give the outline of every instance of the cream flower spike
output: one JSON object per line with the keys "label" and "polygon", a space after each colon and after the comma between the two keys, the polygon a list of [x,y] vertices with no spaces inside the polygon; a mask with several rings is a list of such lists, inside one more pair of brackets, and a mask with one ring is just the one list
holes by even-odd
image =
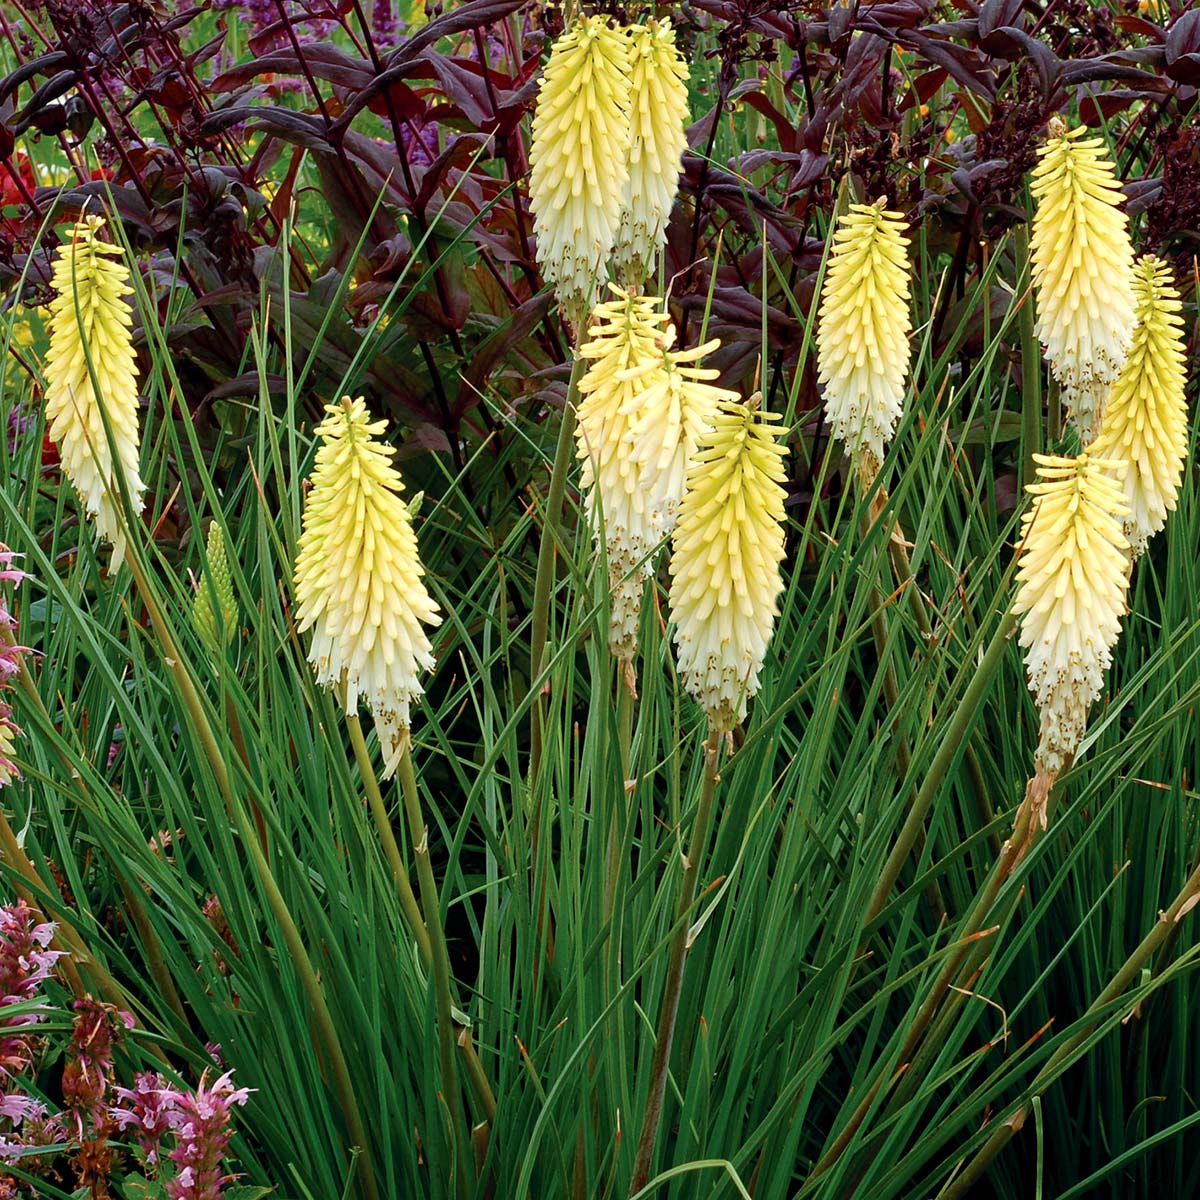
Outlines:
{"label": "cream flower spike", "polygon": [[614,299],[596,305],[589,327],[589,340],[579,347],[579,355],[590,362],[578,388],[583,398],[577,413],[576,436],[586,508],[597,547],[605,551],[611,595],[610,647],[615,658],[627,663],[635,657],[637,644],[637,628],[645,582],[651,571],[651,555],[665,534],[653,518],[644,467],[633,460],[634,435],[646,417],[646,389],[666,372],[662,340],[668,316],[658,298],[636,297],[610,284]]}
{"label": "cream flower spike", "polygon": [[1060,119],[1051,120],[1049,141],[1039,152],[1042,160],[1032,173],[1031,190],[1037,201],[1031,240],[1033,278],[1037,296],[1037,333],[1085,448],[1099,430],[1108,391],[1128,356],[1134,324],[1133,255],[1121,188],[1102,138],[1086,136],[1085,126],[1068,130]]}
{"label": "cream flower spike", "polygon": [[1119,520],[1129,511],[1118,484],[1109,476],[1118,464],[1083,453],[1075,459],[1034,454],[1041,482],[1026,487],[1035,502],[1023,518],[1015,611],[1022,616],[1020,644],[1025,648],[1030,690],[1034,692],[1040,715],[1040,733],[1035,765],[1039,774],[1055,776],[1074,754],[1085,728],[1088,708],[1100,694],[1103,676],[1118,638],[1129,579],[1127,545]]}
{"label": "cream flower spike", "polygon": [[670,602],[680,674],[687,689],[707,713],[712,730],[726,733],[745,716],[747,700],[756,694],[765,653],[774,628],[782,585],[780,566],[784,556],[784,447],[777,439],[782,430],[778,415],[755,411],[750,404],[722,402],[711,433],[688,469],[687,487],[672,545]]}
{"label": "cream flower spike", "polygon": [[316,429],[321,440],[310,492],[306,500],[295,575],[298,631],[314,630],[309,657],[321,685],[344,688],[343,702],[348,713],[355,714],[360,698],[371,708],[384,757],[384,778],[394,773],[409,739],[411,705],[422,695],[421,674],[435,665],[425,626],[436,626],[442,619],[425,586],[410,510],[401,497],[403,483],[390,461],[392,450],[379,439],[387,421],[371,421],[363,400],[344,398],[340,405],[326,405],[327,416]]}
{"label": "cream flower spike", "polygon": [[1135,267],[1133,287],[1136,319],[1131,352],[1109,395],[1103,426],[1091,448],[1092,453],[1121,463],[1117,476],[1131,512],[1125,521],[1125,531],[1135,560],[1145,549],[1149,539],[1165,525],[1168,513],[1174,511],[1188,446],[1188,426],[1185,391],[1186,371],[1180,299],[1167,264],[1148,254]]}
{"label": "cream flower spike", "polygon": [[720,402],[738,400],[738,393],[711,384],[720,374],[717,369],[697,366],[698,360],[720,348],[720,339],[713,339],[697,347],[683,350],[670,349],[676,335],[673,324],[663,334],[661,359],[628,370],[626,378],[642,389],[642,417],[633,434],[631,458],[645,484],[651,529],[656,542],[668,536],[674,528],[685,489],[689,467],[702,439],[710,433]]}
{"label": "cream flower spike", "polygon": [[909,265],[903,215],[885,210],[882,200],[872,205],[852,204],[836,228],[823,289],[817,337],[819,381],[825,393],[826,411],[835,436],[841,439],[865,476],[874,477],[901,414],[910,359]]}
{"label": "cream flower spike", "polygon": [[531,149],[530,204],[534,214],[538,258],[548,281],[555,285],[559,306],[578,337],[617,237],[622,197],[629,172],[628,157],[631,133],[628,104],[629,40],[599,15],[580,19],[555,42],[543,73],[534,116]]}
{"label": "cream flower spike", "polygon": [[682,155],[686,147],[687,91],[688,69],[676,46],[674,32],[669,21],[652,21],[628,28],[631,45],[630,102],[631,135],[628,179],[623,193],[619,227],[613,258],[617,278],[630,287],[639,287],[665,244],[667,222],[679,188]]}
{"label": "cream flower spike", "polygon": [[[114,544],[109,570],[115,573],[123,560],[127,543],[117,513],[120,498],[115,476],[119,470],[136,513],[141,511],[145,487],[139,472],[139,442],[137,373],[131,333],[132,315],[126,297],[132,293],[127,266],[112,257],[121,255],[121,248],[100,239],[106,223],[99,216],[83,216],[61,247],[51,282],[56,294],[50,306],[50,345],[45,367],[47,432],[60,450],[62,469],[74,487],[87,514],[95,518],[98,535]],[[112,432],[112,445],[105,429],[105,414]]]}

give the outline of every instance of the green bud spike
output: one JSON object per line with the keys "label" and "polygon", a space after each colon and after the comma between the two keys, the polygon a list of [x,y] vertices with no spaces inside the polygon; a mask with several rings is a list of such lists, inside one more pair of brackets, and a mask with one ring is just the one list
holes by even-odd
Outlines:
{"label": "green bud spike", "polygon": [[200,580],[193,603],[192,616],[194,627],[209,653],[219,659],[232,642],[238,615],[227,558],[224,532],[219,523],[214,520],[210,525],[207,540],[207,569]]}

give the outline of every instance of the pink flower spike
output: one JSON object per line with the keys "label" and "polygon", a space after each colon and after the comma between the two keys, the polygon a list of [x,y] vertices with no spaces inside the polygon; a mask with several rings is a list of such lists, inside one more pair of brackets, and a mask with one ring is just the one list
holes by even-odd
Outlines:
{"label": "pink flower spike", "polygon": [[134,1127],[135,1136],[148,1164],[155,1164],[159,1161],[161,1140],[170,1129],[173,1110],[182,1095],[170,1086],[157,1072],[143,1072],[136,1077],[134,1089],[119,1087],[114,1089],[120,1103],[109,1110],[118,1127],[125,1129]]}
{"label": "pink flower spike", "polygon": [[179,1140],[169,1156],[178,1171],[168,1185],[168,1194],[171,1200],[219,1200],[225,1184],[235,1177],[224,1173],[223,1164],[230,1137],[231,1106],[245,1104],[251,1089],[232,1087],[232,1071],[227,1071],[207,1087],[203,1076],[195,1092],[177,1095],[170,1122]]}
{"label": "pink flower spike", "polygon": [[13,560],[17,558],[23,558],[24,554],[20,554],[0,546],[0,581],[6,581],[18,584],[24,579],[29,577],[28,573],[13,566]]}

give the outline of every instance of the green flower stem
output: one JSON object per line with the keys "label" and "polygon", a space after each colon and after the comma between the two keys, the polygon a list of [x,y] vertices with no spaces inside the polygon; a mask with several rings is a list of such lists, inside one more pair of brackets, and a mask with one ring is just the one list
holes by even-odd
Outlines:
{"label": "green flower stem", "polygon": [[993,1160],[1024,1124],[1033,1102],[1048,1085],[1058,1068],[1068,1060],[1088,1038],[1102,1018],[1102,1012],[1123,994],[1176,926],[1200,897],[1200,864],[1193,870],[1169,907],[1161,913],[1152,928],[1084,1013],[1084,1025],[1056,1050],[1039,1071],[1028,1089],[1027,1097],[1013,1113],[997,1123],[996,1129],[947,1190],[940,1194],[943,1200],[957,1200],[965,1196]]}
{"label": "green flower stem", "polygon": [[259,840],[233,790],[228,770],[202,701],[142,567],[140,549],[131,538],[127,560],[160,643],[163,660],[173,678],[196,735],[212,769],[230,816],[240,831],[272,913],[279,926],[316,1023],[318,1035],[325,1048],[334,1084],[343,1110],[352,1146],[360,1148],[356,1158],[359,1179],[367,1200],[380,1200],[369,1144],[345,1055],[319,980],[298,929],[264,855]]}
{"label": "green flower stem", "polygon": [[[878,660],[884,664],[883,683],[884,697],[889,714],[898,714],[900,710],[899,685],[893,659],[888,650],[890,634],[886,603],[879,589],[873,587],[871,627]],[[888,497],[885,488],[879,487],[869,502],[869,511],[862,516],[861,535],[866,539],[873,525],[883,517]],[[907,736],[897,728],[895,734],[895,755],[897,776],[900,782],[908,778],[911,759]],[[939,924],[946,914],[945,906],[940,887],[934,882],[927,887],[925,895],[935,924]],[[895,541],[895,535],[903,536],[897,519],[889,518],[890,528],[885,535],[889,548]],[[861,486],[860,498],[865,504],[872,481],[860,473],[858,477]],[[924,825],[917,830],[914,846],[919,854],[924,848]],[[918,607],[921,601],[912,584],[911,568],[908,570],[908,581]],[[910,812],[917,799],[910,787]]]}
{"label": "green flower stem", "polygon": [[429,856],[427,827],[424,821],[410,747],[406,746],[401,756],[398,770],[417,870],[422,906],[432,951],[431,966],[434,986],[443,1095],[451,1116],[455,1156],[457,1163],[456,1177],[460,1198],[469,1194],[470,1155],[457,1071],[449,958],[441,918],[440,899]]}
{"label": "green flower stem", "polygon": [[603,916],[605,923],[612,917],[619,874],[620,844],[621,837],[619,816],[623,808],[628,815],[628,794],[625,787],[630,776],[633,707],[634,696],[629,681],[633,665],[617,661],[617,713],[621,776],[610,823],[606,862],[606,877]]}
{"label": "green flower stem", "polygon": [[[810,1183],[835,1165],[873,1107],[881,1085],[891,1072],[891,1063],[908,1063],[933,1017],[942,998],[951,984],[968,949],[980,936],[984,918],[989,913],[1001,887],[1029,845],[1032,809],[1022,804],[1014,829],[965,923],[954,935],[959,947],[954,953],[947,956],[921,1006],[908,1028],[899,1050],[882,1065],[879,1074],[828,1149],[818,1162],[809,1177]],[[911,1070],[906,1070],[903,1079],[917,1078]]]}
{"label": "green flower stem", "polygon": [[550,604],[560,530],[560,522],[567,481],[574,455],[575,412],[579,402],[578,386],[584,370],[584,360],[576,355],[573,362],[544,512],[537,564],[531,619],[530,662],[530,688],[534,690],[531,708],[530,786],[532,790],[539,772],[544,738],[545,711],[542,685],[539,678],[544,670],[548,635]]}
{"label": "green flower stem", "polygon": [[685,869],[677,908],[674,934],[670,945],[667,971],[650,1075],[650,1088],[636,1152],[634,1167],[628,1194],[631,1198],[641,1191],[648,1180],[663,1108],[670,1056],[681,994],[684,968],[689,947],[690,915],[695,898],[700,865],[707,844],[719,774],[718,770],[721,734],[710,727],[705,749],[703,781],[689,848],[684,864]]}
{"label": "green flower stem", "polygon": [[1030,238],[1028,225],[1019,224],[1014,232],[1014,251],[1018,269],[1017,291],[1021,298],[1018,316],[1022,359],[1022,438],[1024,453],[1020,483],[1022,489],[1037,480],[1033,454],[1042,450],[1042,420],[1041,353],[1036,336],[1031,279]]}
{"label": "green flower stem", "polygon": [[401,905],[423,962],[429,964],[432,959],[430,939],[400,851],[392,827],[365,742],[360,720],[357,715],[346,713],[346,720],[355,757],[367,796],[368,804],[398,891]]}
{"label": "green flower stem", "polygon": [[[423,962],[427,968],[432,966],[433,952],[429,934],[405,866],[366,746],[360,720],[357,715],[347,714],[346,718],[356,759],[368,798],[369,805],[400,895],[401,904]],[[494,1094],[484,1072],[468,1030],[464,1028],[458,1040],[468,1080],[474,1094],[489,1122],[494,1121],[497,1106]]]}
{"label": "green flower stem", "polygon": [[483,1112],[486,1124],[489,1128],[494,1125],[498,1107],[494,1093],[475,1048],[469,1027],[465,1026],[460,1029],[457,1040],[458,1047],[462,1055],[467,1081]]}
{"label": "green flower stem", "polygon": [[909,1065],[888,1102],[888,1111],[894,1111],[911,1097],[943,1043],[942,1033],[955,1009],[964,1003],[977,971],[993,949],[987,940],[979,938],[985,922],[991,919],[991,927],[996,929],[1001,919],[992,915],[1004,887],[1015,868],[1036,843],[1043,832],[1038,810],[1027,799],[1019,808],[1012,832],[1004,844],[959,933],[959,938],[968,939],[955,954],[947,957],[916,1017],[903,1048],[903,1058]]}
{"label": "green flower stem", "polygon": [[1001,620],[984,655],[967,688],[934,758],[873,892],[866,911],[864,924],[870,925],[883,909],[902,868],[923,828],[924,820],[944,780],[946,774],[972,722],[1003,656],[1008,640],[1016,626],[1016,615],[1009,609]]}
{"label": "green flower stem", "polygon": [[1061,395],[1061,389],[1057,380],[1051,378],[1048,391],[1048,414],[1047,431],[1049,448],[1053,449],[1057,447],[1063,436],[1063,421]]}
{"label": "green flower stem", "polygon": [[[961,701],[915,798],[867,906],[864,926],[869,926],[883,909],[905,863],[923,835],[924,820],[943,782],[952,760],[963,740],[1003,655],[1008,639],[1015,628],[1016,616],[1010,609],[1002,619]],[[927,1000],[910,1027],[898,1060],[906,1061],[933,1015],[937,1002],[954,977],[961,957],[960,952],[944,963]],[[813,1170],[810,1180],[822,1175],[837,1161],[872,1108],[879,1085],[879,1080],[869,1088],[842,1130]],[[980,927],[969,923],[962,936],[973,934]],[[973,916],[981,910],[977,903]]]}

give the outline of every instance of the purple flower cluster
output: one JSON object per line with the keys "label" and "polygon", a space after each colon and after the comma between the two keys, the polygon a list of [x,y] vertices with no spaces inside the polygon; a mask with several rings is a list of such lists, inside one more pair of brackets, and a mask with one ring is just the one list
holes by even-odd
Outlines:
{"label": "purple flower cluster", "polygon": [[393,49],[398,43],[403,30],[404,23],[396,16],[393,0],[374,0],[371,19],[372,37],[377,48],[385,51]]}
{"label": "purple flower cluster", "polygon": [[120,1129],[132,1128],[148,1165],[159,1163],[161,1141],[171,1128],[171,1117],[178,1093],[171,1089],[161,1075],[156,1072],[145,1072],[136,1076],[134,1089],[116,1087],[115,1093],[120,1103],[111,1109],[111,1116]]}
{"label": "purple flower cluster", "polygon": [[235,1177],[225,1173],[223,1164],[231,1134],[230,1128],[231,1106],[244,1104],[249,1096],[249,1089],[232,1087],[231,1072],[226,1072],[207,1087],[203,1078],[195,1092],[177,1094],[171,1121],[178,1142],[169,1156],[177,1171],[167,1188],[171,1200],[217,1200],[225,1184]]}
{"label": "purple flower cluster", "polygon": [[[0,1013],[15,1005],[34,1001],[62,952],[49,949],[54,933],[54,924],[39,920],[39,914],[21,899],[15,903],[0,909]],[[33,1059],[33,1029],[43,1018],[43,1013],[35,1009],[18,1015],[0,1016],[0,1087],[6,1087],[11,1079],[28,1069]],[[23,1096],[0,1092],[0,1112],[17,1125],[29,1115],[32,1102]]]}
{"label": "purple flower cluster", "polygon": [[437,123],[431,123],[418,125],[407,123],[401,126],[402,149],[410,165],[423,167],[430,166],[440,152],[440,148]]}
{"label": "purple flower cluster", "polygon": [[134,1020],[131,1014],[88,996],[74,1002],[75,1020],[62,1080],[64,1103],[75,1112],[78,1136],[83,1139],[86,1126],[103,1127],[109,1118],[107,1100],[110,1083],[113,1048],[124,1029],[133,1029]]}
{"label": "purple flower cluster", "polygon": [[[0,595],[0,696],[10,687],[12,678],[20,671],[23,657],[30,649],[16,643],[16,622],[9,610],[4,598]],[[0,787],[5,786],[21,776],[13,758],[15,739],[21,735],[21,730],[12,719],[12,708],[0,698]],[[16,554],[0,543],[0,582],[19,583],[27,574],[13,565]]]}
{"label": "purple flower cluster", "polygon": [[236,1177],[225,1172],[224,1161],[228,1147],[232,1106],[246,1103],[250,1089],[233,1087],[232,1072],[224,1072],[210,1086],[203,1077],[194,1092],[173,1089],[158,1074],[148,1073],[138,1076],[134,1089],[116,1088],[121,1104],[110,1111],[119,1127],[133,1130],[148,1166],[161,1163],[163,1138],[171,1134],[176,1141],[167,1156],[175,1171],[166,1186],[170,1200],[218,1200],[226,1184]]}
{"label": "purple flower cluster", "polygon": [[[28,1006],[39,998],[42,985],[49,977],[62,952],[49,949],[54,933],[54,924],[41,920],[39,914],[22,899],[13,904],[0,908],[0,1117],[5,1122],[0,1137],[0,1161],[10,1161],[36,1148],[58,1143],[66,1134],[58,1117],[48,1117],[44,1104],[18,1089],[18,1077],[31,1070],[39,1044],[35,1030],[46,1014],[38,1006],[16,1015],[6,1011],[18,1004]],[[4,1199],[7,1177],[0,1177],[0,1200]]]}

